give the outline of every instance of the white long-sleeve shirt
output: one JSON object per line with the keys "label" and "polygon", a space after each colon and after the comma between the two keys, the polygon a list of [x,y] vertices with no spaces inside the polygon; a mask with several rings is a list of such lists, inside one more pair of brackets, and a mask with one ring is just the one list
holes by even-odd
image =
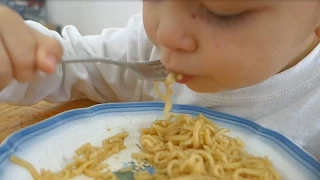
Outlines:
{"label": "white long-sleeve shirt", "polygon": [[[233,91],[211,94],[202,94],[194,92],[183,85],[173,84],[174,93],[172,99],[173,103],[190,104],[204,106],[219,111],[243,117],[280,132],[286,135],[310,153],[316,156],[320,156],[320,44],[311,53],[295,66],[259,84]],[[51,75],[39,73],[36,79],[27,84],[22,84],[15,81],[10,84],[0,92],[0,102],[6,102],[24,105],[34,104],[42,100],[53,102],[66,101],[73,97],[83,96],[98,102],[154,101],[159,100],[153,88],[153,82],[140,79],[134,72],[105,64],[93,63],[78,63],[59,66],[55,74]],[[26,22],[29,26],[44,34],[54,37],[60,41],[64,49],[63,59],[81,58],[93,56],[100,56],[119,61],[146,61],[160,59],[160,54],[158,50],[147,37],[140,14],[134,16],[129,20],[126,28],[116,29],[105,29],[100,35],[90,36],[82,36],[74,26],[68,26],[63,29],[62,36],[55,32],[49,30],[35,22]]]}

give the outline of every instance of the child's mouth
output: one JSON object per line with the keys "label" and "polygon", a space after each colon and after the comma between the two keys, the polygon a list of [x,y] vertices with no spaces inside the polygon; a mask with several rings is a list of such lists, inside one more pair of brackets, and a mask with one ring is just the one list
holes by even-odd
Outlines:
{"label": "child's mouth", "polygon": [[177,78],[176,82],[181,84],[185,84],[192,80],[192,78],[195,76],[189,75],[182,75],[182,76]]}

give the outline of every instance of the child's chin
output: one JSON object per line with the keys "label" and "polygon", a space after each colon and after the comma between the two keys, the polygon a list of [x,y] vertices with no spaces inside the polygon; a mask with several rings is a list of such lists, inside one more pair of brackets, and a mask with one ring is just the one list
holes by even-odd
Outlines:
{"label": "child's chin", "polygon": [[186,84],[187,87],[193,91],[197,92],[198,93],[216,93],[224,91],[226,91],[226,89],[222,87],[216,86],[214,86],[215,83],[206,82],[201,80],[193,79],[193,80],[187,83]]}

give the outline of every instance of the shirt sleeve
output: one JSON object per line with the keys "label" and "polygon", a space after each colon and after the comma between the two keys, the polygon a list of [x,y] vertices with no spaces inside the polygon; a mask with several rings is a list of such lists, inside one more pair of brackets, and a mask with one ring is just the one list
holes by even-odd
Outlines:
{"label": "shirt sleeve", "polygon": [[[129,70],[112,65],[100,63],[68,63],[58,66],[55,74],[49,75],[39,72],[34,80],[25,84],[20,83],[15,80],[0,92],[0,102],[12,103],[19,105],[28,105],[36,103],[42,100],[50,102],[61,102],[70,100],[72,98],[85,97],[98,102],[112,102],[153,100],[156,96],[152,90],[152,83],[139,78],[135,73]],[[103,57],[118,61],[126,61],[130,62],[137,61],[146,61],[155,60],[160,58],[158,50],[147,37],[142,20],[141,14],[131,16],[125,28],[112,28],[103,30],[100,35],[82,36],[74,26],[65,26],[61,35],[54,31],[49,30],[38,23],[30,21],[26,22],[28,26],[44,34],[52,37],[60,41],[64,50],[63,60],[78,58],[83,58],[96,56]]]}

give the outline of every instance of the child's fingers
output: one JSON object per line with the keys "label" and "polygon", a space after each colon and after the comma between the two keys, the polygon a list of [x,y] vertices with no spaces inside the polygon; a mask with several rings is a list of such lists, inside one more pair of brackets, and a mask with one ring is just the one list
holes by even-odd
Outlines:
{"label": "child's fingers", "polygon": [[7,86],[7,85],[12,79],[13,72],[10,60],[3,43],[1,37],[0,39],[0,59],[1,57],[0,64],[0,90]]}
{"label": "child's fingers", "polygon": [[37,48],[37,68],[43,72],[48,73],[53,73],[58,62],[57,57],[48,53],[46,48],[42,46],[41,46]]}
{"label": "child's fingers", "polygon": [[2,13],[7,12],[5,19],[0,18],[1,22],[0,35],[1,33],[2,43],[9,57],[12,67],[14,77],[19,81],[25,82],[32,78],[35,71],[35,42],[33,38],[29,33],[28,28],[25,24],[23,20],[19,15],[14,12],[7,9],[3,8]]}
{"label": "child's fingers", "polygon": [[30,31],[35,40],[37,44],[36,53],[36,67],[40,70],[46,73],[50,73],[54,72],[56,66],[59,62],[63,53],[63,50],[61,44],[56,40],[55,39],[42,34],[32,29],[30,29]]}

